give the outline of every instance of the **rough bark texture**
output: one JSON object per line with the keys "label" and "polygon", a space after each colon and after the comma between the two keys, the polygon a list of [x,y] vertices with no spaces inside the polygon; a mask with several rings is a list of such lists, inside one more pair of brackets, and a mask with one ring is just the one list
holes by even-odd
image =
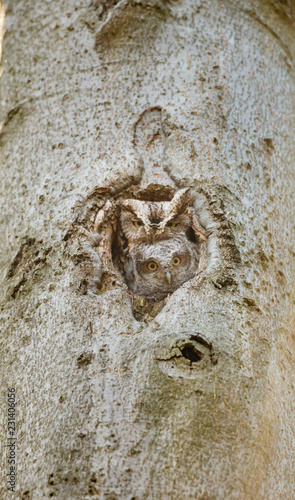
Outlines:
{"label": "rough bark texture", "polygon": [[[1,203],[2,243],[1,247],[2,305],[1,421],[5,437],[7,421],[6,404],[7,387],[17,388],[18,477],[16,498],[25,499],[170,499],[295,499],[294,448],[294,339],[294,107],[295,5],[293,0],[203,0],[145,1],[9,0],[6,10],[6,31],[3,48],[1,157]],[[136,182],[168,184],[170,178],[179,187],[190,186],[193,193],[202,190],[217,221],[231,229],[232,243],[240,257],[240,266],[232,259],[236,285],[217,287],[206,277],[190,281],[174,293],[162,311],[148,324],[134,320],[129,293],[115,284],[99,296],[85,295],[80,285],[82,265],[76,242],[77,226],[92,228],[95,215],[107,195],[102,188],[113,185],[113,194]],[[159,105],[169,118],[170,135],[166,139],[166,171],[161,174],[147,162],[143,170],[133,144],[134,127],[143,111]],[[4,478],[7,471],[6,448],[2,450],[0,498],[9,498]]]}

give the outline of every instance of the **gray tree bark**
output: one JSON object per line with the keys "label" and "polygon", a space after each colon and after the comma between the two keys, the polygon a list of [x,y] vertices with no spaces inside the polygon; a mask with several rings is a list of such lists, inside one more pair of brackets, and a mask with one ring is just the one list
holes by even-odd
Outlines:
{"label": "gray tree bark", "polygon": [[[75,0],[9,0],[6,9],[6,30],[3,46],[1,96],[1,181],[2,191],[1,208],[2,344],[1,383],[2,461],[0,498],[117,499],[295,499],[294,448],[294,254],[294,107],[295,5],[293,0],[140,0],[79,1]],[[150,183],[190,186],[193,195],[202,192],[220,229],[220,245],[234,279],[217,287],[208,277],[188,282],[173,294],[162,311],[148,323],[134,319],[129,293],[115,283],[95,297],[82,293],[83,264],[76,239],[80,227],[91,230],[96,212],[105,199],[138,182],[141,187]],[[158,106],[165,131],[164,171],[147,160],[142,168],[133,140],[134,127],[142,112]],[[17,404],[17,483],[15,495],[7,491],[7,389],[15,387]],[[191,365],[190,353],[203,352],[202,362]]]}

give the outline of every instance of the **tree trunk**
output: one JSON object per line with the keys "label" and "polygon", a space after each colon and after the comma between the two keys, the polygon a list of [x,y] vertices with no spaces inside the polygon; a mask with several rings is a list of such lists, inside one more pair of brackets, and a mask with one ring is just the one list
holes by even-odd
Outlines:
{"label": "tree trunk", "polygon": [[[16,388],[16,498],[25,499],[172,499],[294,499],[294,313],[294,107],[295,3],[291,0],[165,0],[46,1],[10,0],[6,8],[6,30],[3,47],[1,158],[2,162],[2,290],[2,437],[7,435],[7,388]],[[83,293],[83,257],[77,244],[80,228],[91,231],[97,211],[105,201],[137,184],[141,189],[152,183],[178,188],[190,187],[194,199],[201,195],[217,225],[220,248],[231,278],[218,285],[205,274],[184,284],[170,298],[159,314],[149,322],[134,318],[130,293],[115,281],[97,296]],[[151,151],[142,152],[133,139],[139,119],[155,112],[163,137]],[[8,454],[5,437],[2,441],[1,498],[8,498]],[[196,352],[203,353],[198,363]]]}

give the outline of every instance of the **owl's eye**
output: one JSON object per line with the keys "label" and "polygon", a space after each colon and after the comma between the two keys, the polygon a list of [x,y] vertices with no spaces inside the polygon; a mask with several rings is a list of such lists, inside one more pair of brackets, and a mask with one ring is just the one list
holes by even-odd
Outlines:
{"label": "owl's eye", "polygon": [[174,257],[172,261],[173,265],[175,266],[179,266],[181,262],[181,258],[179,257]]}
{"label": "owl's eye", "polygon": [[150,272],[153,272],[157,270],[158,266],[158,264],[156,262],[152,261],[150,261],[149,263],[148,261],[147,268]]}
{"label": "owl's eye", "polygon": [[177,225],[177,223],[175,222],[168,222],[167,225],[169,227],[175,228]]}
{"label": "owl's eye", "polygon": [[143,225],[143,222],[139,220],[135,220],[137,221],[133,221],[133,225],[136,227],[139,227]]}

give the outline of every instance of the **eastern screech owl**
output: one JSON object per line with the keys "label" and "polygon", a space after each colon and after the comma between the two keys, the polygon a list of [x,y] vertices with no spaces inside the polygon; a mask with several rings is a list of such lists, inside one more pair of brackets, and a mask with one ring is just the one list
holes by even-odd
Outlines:
{"label": "eastern screech owl", "polygon": [[[171,201],[144,201],[136,199],[120,200],[114,203],[108,201],[98,213],[94,225],[94,229],[100,236],[84,246],[90,260],[93,264],[93,277],[88,279],[90,288],[94,290],[105,271],[118,278],[123,274],[130,290],[136,294],[154,300],[161,300],[195,275],[198,267],[200,242],[206,238],[204,229],[200,227],[196,214],[190,205],[190,189],[183,189],[176,192]],[[94,245],[98,248],[93,253],[92,249]],[[99,258],[94,260],[95,252]]]}
{"label": "eastern screech owl", "polygon": [[127,261],[125,265],[125,273],[126,281],[130,290],[134,293],[154,300],[162,300],[168,294],[173,292],[185,282],[195,276],[198,266],[199,254],[197,245],[186,238],[185,234],[180,234],[165,240],[152,244],[148,244],[144,243],[134,247],[130,250]]}
{"label": "eastern screech owl", "polygon": [[205,239],[204,232],[199,226],[195,215],[189,206],[190,202],[190,193],[189,189],[182,189],[175,194],[171,201],[165,202],[152,202],[129,199],[120,202],[120,224],[122,233],[126,240],[129,250],[136,245],[147,242],[153,243],[174,237],[175,235],[182,234],[189,237],[189,233],[193,233],[202,239]]}

